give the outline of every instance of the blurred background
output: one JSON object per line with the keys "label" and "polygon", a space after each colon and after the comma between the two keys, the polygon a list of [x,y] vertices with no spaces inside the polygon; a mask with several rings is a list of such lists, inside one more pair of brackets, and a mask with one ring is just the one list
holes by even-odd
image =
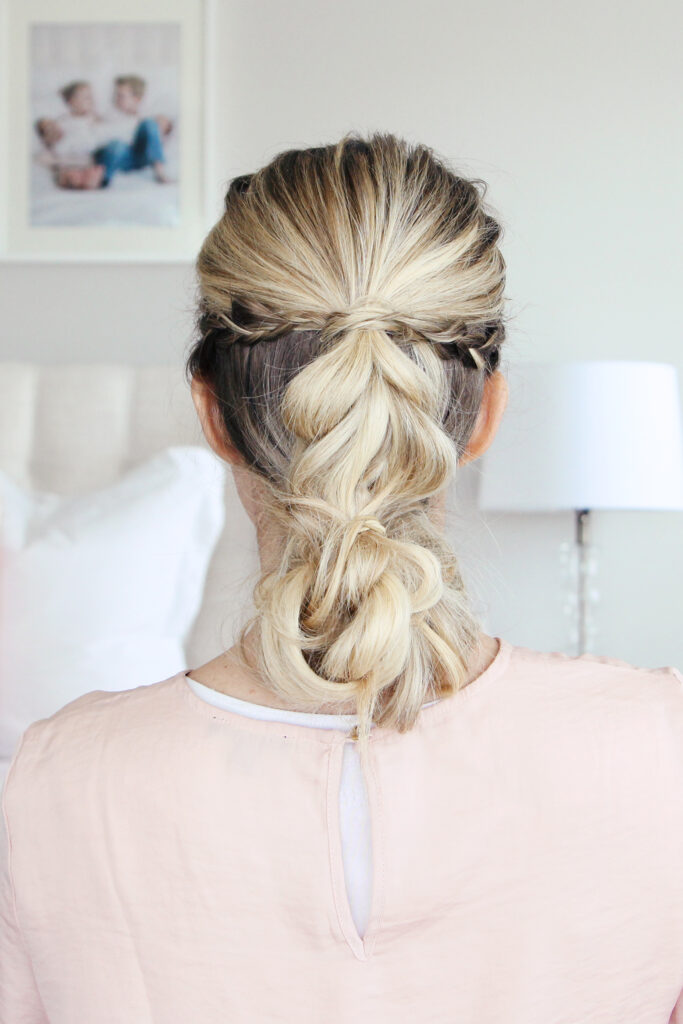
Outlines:
{"label": "blurred background", "polygon": [[[672,0],[540,2],[359,2],[321,4],[306,0],[224,0],[213,7],[206,54],[205,147],[193,157],[205,167],[207,225],[219,216],[223,193],[232,176],[257,169],[283,149],[331,143],[347,131],[388,131],[431,146],[459,172],[488,182],[487,200],[502,223],[511,324],[502,363],[504,372],[530,362],[561,363],[577,360],[643,360],[683,367],[680,324],[681,131],[681,6]],[[194,280],[191,260],[43,260],[5,259],[0,266],[1,363],[66,369],[71,366],[180,367],[192,333]],[[572,510],[532,513],[483,512],[476,506],[485,459],[463,468],[450,496],[449,530],[488,631],[521,645],[546,650],[568,650],[559,546],[574,539],[575,518]],[[600,551],[594,652],[644,666],[683,665],[681,511],[623,509],[592,512],[591,538]],[[105,452],[111,438],[89,385],[80,385],[69,398],[83,432],[100,436]],[[201,444],[179,383],[172,405],[179,440]],[[41,455],[42,477],[28,471],[23,483],[60,490],[56,454],[52,472]],[[228,617],[240,611],[246,596],[236,580],[255,553],[251,548],[236,572]],[[37,392],[24,376],[25,398],[15,382],[13,423]],[[136,407],[156,402],[152,376],[137,386]],[[61,428],[44,413],[57,396],[45,397],[40,428],[45,439]],[[216,633],[192,654],[205,659],[216,653]],[[226,521],[247,530],[239,509],[229,507]]]}

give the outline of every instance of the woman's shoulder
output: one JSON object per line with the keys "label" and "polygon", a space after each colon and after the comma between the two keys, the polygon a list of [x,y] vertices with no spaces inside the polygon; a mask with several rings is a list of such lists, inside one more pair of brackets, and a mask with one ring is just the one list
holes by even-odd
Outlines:
{"label": "woman's shoulder", "polygon": [[651,667],[641,666],[615,656],[586,653],[579,656],[557,651],[546,651],[515,645],[513,662],[519,675],[532,680],[542,680],[546,686],[571,686],[578,692],[584,689],[609,689],[621,698],[625,696],[637,697],[640,693],[647,699],[658,693],[671,698],[678,703],[683,695],[683,673],[673,665]]}
{"label": "woman's shoulder", "polygon": [[635,751],[648,749],[655,755],[660,744],[669,744],[673,753],[677,750],[683,768],[683,673],[673,665],[651,667],[638,665],[615,656],[594,654],[572,655],[559,652],[546,652],[524,647],[514,647],[511,670],[505,686],[497,689],[498,711],[502,722],[514,718],[520,729],[536,736],[542,733],[597,743],[596,736],[603,736],[606,743],[617,741]]}
{"label": "woman's shoulder", "polygon": [[66,703],[51,715],[32,723],[26,731],[40,732],[50,731],[50,727],[61,729],[72,723],[76,725],[94,719],[101,720],[123,716],[143,715],[160,709],[164,697],[174,686],[182,674],[182,670],[174,674],[150,683],[138,683],[129,687],[115,690],[91,690]]}
{"label": "woman's shoulder", "polygon": [[90,768],[95,761],[103,761],[110,752],[116,757],[122,756],[117,744],[134,742],[136,737],[155,728],[168,728],[174,688],[182,673],[180,672],[161,680],[114,691],[104,690],[91,690],[65,704],[51,715],[33,722],[23,732],[8,767],[5,779],[5,789],[32,788],[38,780],[52,780],[64,784]]}

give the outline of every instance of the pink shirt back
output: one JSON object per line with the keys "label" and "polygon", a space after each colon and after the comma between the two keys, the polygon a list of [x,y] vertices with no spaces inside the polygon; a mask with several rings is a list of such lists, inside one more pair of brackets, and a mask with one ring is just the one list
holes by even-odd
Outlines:
{"label": "pink shirt back", "polygon": [[683,677],[676,668],[639,669],[617,659],[538,652],[502,641],[497,658],[479,678],[455,695],[423,709],[415,729],[403,734],[375,726],[371,735],[367,784],[372,819],[373,903],[363,941],[355,930],[345,890],[337,801],[345,732],[241,716],[200,700],[182,674],[122,692],[92,691],[28,728],[12,761],[3,795],[10,859],[0,890],[0,1024],[259,1024],[272,1021],[300,1024],[652,1024],[683,1023]]}

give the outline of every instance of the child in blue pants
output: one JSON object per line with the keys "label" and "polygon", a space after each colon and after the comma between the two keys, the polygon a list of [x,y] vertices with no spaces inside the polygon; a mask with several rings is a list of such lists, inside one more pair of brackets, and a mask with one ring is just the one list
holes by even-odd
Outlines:
{"label": "child in blue pants", "polygon": [[106,186],[117,171],[127,172],[151,166],[158,182],[168,182],[163,166],[165,160],[162,138],[170,132],[173,123],[165,116],[140,118],[140,108],[146,89],[146,81],[138,75],[128,74],[119,76],[114,81],[114,93],[113,97],[114,117],[108,119],[113,126],[112,135],[120,134],[122,138],[114,138],[94,151],[93,156],[94,163],[103,167],[104,171],[101,186]]}
{"label": "child in blue pants", "polygon": [[127,172],[152,166],[158,181],[167,181],[162,166],[165,160],[159,124],[152,117],[140,121],[131,144],[116,139],[97,149],[93,156],[94,162],[104,167],[102,186],[106,186],[117,171]]}

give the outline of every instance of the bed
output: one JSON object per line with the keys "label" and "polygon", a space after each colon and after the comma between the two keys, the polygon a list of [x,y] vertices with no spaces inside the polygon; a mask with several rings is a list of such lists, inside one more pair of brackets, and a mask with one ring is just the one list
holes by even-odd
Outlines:
{"label": "bed", "polygon": [[[172,445],[198,445],[208,451],[180,365],[138,366],[111,363],[57,366],[17,362],[0,362],[0,469],[22,486],[64,495],[78,495],[106,485],[155,454]],[[211,558],[200,610],[185,648],[188,667],[200,665],[231,645],[233,630],[250,610],[251,591],[259,568],[255,531],[238,498],[230,472],[225,474],[225,524]]]}

